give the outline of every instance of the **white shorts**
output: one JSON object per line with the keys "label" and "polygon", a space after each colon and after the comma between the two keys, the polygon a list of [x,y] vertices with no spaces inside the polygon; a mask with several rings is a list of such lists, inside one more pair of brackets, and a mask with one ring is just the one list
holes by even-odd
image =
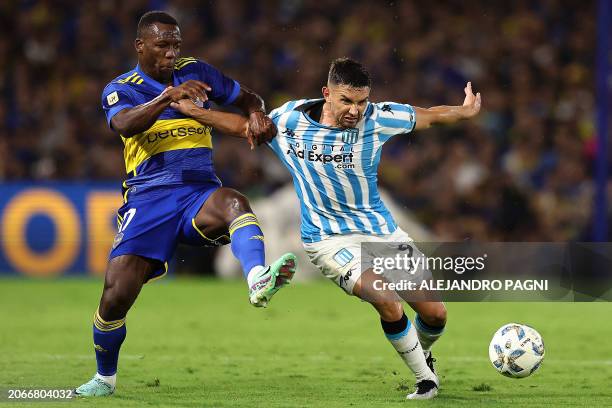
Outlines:
{"label": "white shorts", "polygon": [[[357,234],[335,235],[318,242],[303,244],[305,250],[313,264],[318,267],[324,276],[332,280],[349,295],[353,295],[353,287],[360,277],[362,273],[361,256],[361,244],[365,242],[379,242],[408,243],[414,241],[399,226],[392,234],[384,235],[371,235]],[[373,258],[377,255],[371,254]]]}

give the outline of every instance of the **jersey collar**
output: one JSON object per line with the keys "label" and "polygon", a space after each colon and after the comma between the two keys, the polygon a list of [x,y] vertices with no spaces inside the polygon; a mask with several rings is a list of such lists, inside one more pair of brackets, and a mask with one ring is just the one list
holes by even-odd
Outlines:
{"label": "jersey collar", "polygon": [[[300,111],[303,117],[312,124],[318,127],[331,130],[341,131],[345,130],[344,128],[327,126],[319,122],[314,120],[307,112],[311,107],[319,103],[324,102],[324,98],[319,98],[321,99],[310,100],[295,108],[296,111]],[[365,122],[365,119],[371,115],[372,111],[372,105],[369,101],[368,103],[362,119],[356,124],[356,128],[359,128],[360,125]]]}
{"label": "jersey collar", "polygon": [[[140,67],[138,63],[136,67],[135,66],[135,71],[143,78],[144,78],[147,83],[151,84],[151,86],[161,93],[165,90],[166,86],[162,84],[156,80],[147,75]],[[173,80],[173,86],[178,86],[179,84],[175,74],[174,75],[174,71],[172,76]]]}

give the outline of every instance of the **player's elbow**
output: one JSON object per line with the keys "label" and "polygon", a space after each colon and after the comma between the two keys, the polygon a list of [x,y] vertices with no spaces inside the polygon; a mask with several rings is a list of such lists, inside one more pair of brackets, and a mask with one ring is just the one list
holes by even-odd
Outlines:
{"label": "player's elbow", "polygon": [[233,105],[239,108],[246,114],[256,110],[264,109],[264,102],[262,98],[257,94],[251,90],[243,86],[242,85],[239,95],[233,103]]}
{"label": "player's elbow", "polygon": [[125,121],[120,118],[114,117],[111,121],[111,125],[113,129],[117,132],[123,137],[130,138],[140,132],[136,129],[132,126],[126,121]]}

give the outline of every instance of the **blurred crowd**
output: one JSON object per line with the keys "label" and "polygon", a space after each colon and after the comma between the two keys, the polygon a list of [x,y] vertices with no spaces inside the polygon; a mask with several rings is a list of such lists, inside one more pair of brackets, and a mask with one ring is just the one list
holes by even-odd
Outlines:
{"label": "blurred crowd", "polygon": [[[100,93],[107,82],[136,65],[133,41],[139,16],[150,9],[165,9],[179,20],[183,37],[183,56],[199,56],[263,96],[270,110],[292,98],[319,97],[331,58],[347,55],[363,62],[373,75],[372,99],[404,102],[423,107],[462,104],[464,83],[469,80],[483,96],[483,111],[477,120],[396,137],[385,146],[379,176],[380,184],[442,239],[541,241],[588,239],[592,213],[593,161],[596,150],[595,135],[594,71],[596,26],[594,1],[558,0],[496,2],[455,0],[441,2],[321,0],[204,1],[194,0],[102,0],[93,2],[70,0],[25,0],[0,3],[0,22],[6,34],[0,40],[0,181],[31,180],[120,180],[124,175],[121,139],[108,129],[100,104]],[[277,160],[264,148],[251,152],[242,140],[215,136],[215,166],[224,184],[239,189],[252,198],[268,194],[291,179]]]}

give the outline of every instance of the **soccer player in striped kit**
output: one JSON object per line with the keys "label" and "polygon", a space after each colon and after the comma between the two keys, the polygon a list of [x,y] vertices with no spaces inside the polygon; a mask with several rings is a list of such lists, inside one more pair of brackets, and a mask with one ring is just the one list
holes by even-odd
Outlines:
{"label": "soccer player in striped kit", "polygon": [[269,144],[292,174],[295,188],[301,203],[301,234],[305,250],[314,264],[347,293],[371,303],[380,316],[382,328],[387,338],[416,377],[416,389],[407,399],[430,399],[438,394],[439,380],[434,370],[431,346],[442,335],[446,322],[446,310],[443,302],[408,302],[417,314],[413,324],[409,321],[399,300],[382,291],[375,290],[373,282],[376,278],[371,269],[361,272],[361,242],[388,242],[409,244],[412,240],[397,224],[379,196],[377,185],[377,171],[383,144],[394,136],[405,134],[440,123],[452,123],[473,117],[480,111],[481,94],[473,94],[470,83],[466,85],[464,103],[460,106],[438,106],[426,109],[393,102],[370,103],[369,99],[371,83],[369,73],[359,62],[341,57],[331,63],[327,84],[322,89],[323,99],[290,101],[269,114],[278,129],[278,134]]}
{"label": "soccer player in striped kit", "polygon": [[[292,174],[295,188],[301,203],[301,236],[305,250],[314,264],[348,294],[369,302],[379,314],[384,334],[406,364],[415,375],[417,382],[415,391],[407,396],[408,399],[428,399],[436,397],[440,383],[434,370],[431,346],[442,335],[446,322],[446,310],[443,302],[408,302],[417,314],[412,325],[404,312],[403,306],[396,296],[375,289],[373,282],[377,277],[371,269],[361,272],[361,242],[385,242],[409,245],[412,240],[397,224],[379,196],[377,184],[377,171],[383,144],[394,136],[429,127],[433,124],[452,123],[478,115],[481,104],[481,94],[474,95],[470,83],[466,85],[464,103],[460,106],[438,106],[426,109],[393,102],[370,103],[369,99],[371,80],[367,70],[358,62],[345,58],[332,61],[322,99],[290,101],[268,114],[279,130],[276,137],[268,144]],[[181,108],[187,116],[197,117],[199,108],[187,101],[181,101]]]}

